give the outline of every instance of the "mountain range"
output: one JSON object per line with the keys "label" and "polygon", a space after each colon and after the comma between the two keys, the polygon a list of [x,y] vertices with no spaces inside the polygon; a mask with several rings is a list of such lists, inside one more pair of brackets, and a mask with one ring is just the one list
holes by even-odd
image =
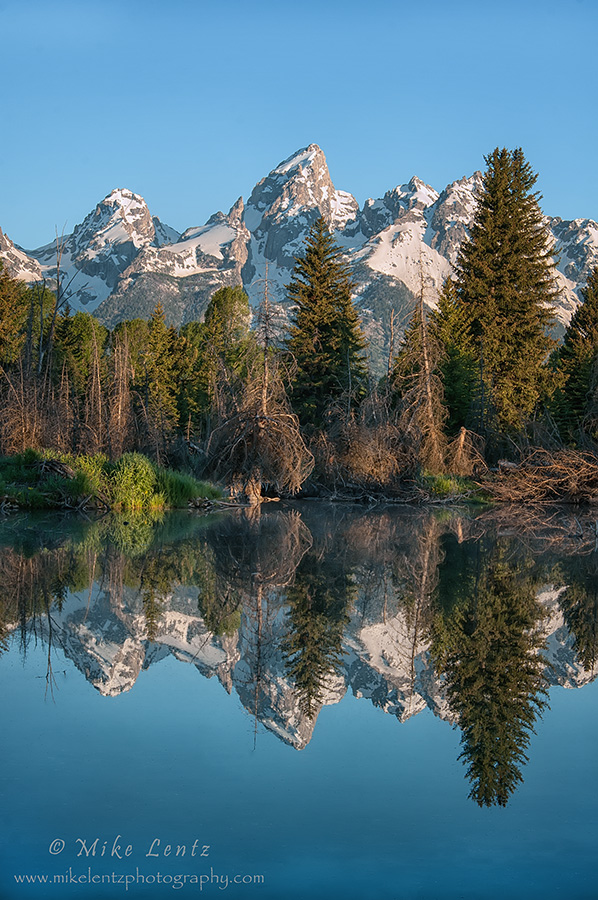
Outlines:
{"label": "mountain range", "polygon": [[[262,299],[267,276],[270,297],[285,306],[285,286],[289,283],[296,256],[300,254],[309,229],[318,216],[323,214],[350,266],[356,287],[354,297],[370,342],[372,357],[380,361],[388,353],[389,323],[392,309],[400,326],[406,323],[420,288],[422,269],[425,301],[432,307],[443,281],[451,273],[476,208],[476,192],[482,180],[480,171],[452,183],[439,192],[416,177],[388,191],[381,199],[368,199],[361,208],[353,195],[334,187],[322,149],[313,143],[279,164],[253,188],[246,202],[240,197],[227,213],[215,212],[204,225],[191,227],[180,233],[152,216],[143,198],[127,189],[112,190],[71,234],[63,235],[60,271],[71,308],[88,310],[110,328],[125,318],[149,317],[158,302],[163,305],[168,322],[177,325],[201,318],[212,294],[221,286],[243,284],[254,307]],[[555,311],[555,333],[562,332],[580,300],[580,291],[598,260],[598,224],[588,219],[545,218],[554,238],[561,295]],[[57,279],[56,240],[34,250],[25,250],[0,231],[0,254],[10,275],[29,281]]]}

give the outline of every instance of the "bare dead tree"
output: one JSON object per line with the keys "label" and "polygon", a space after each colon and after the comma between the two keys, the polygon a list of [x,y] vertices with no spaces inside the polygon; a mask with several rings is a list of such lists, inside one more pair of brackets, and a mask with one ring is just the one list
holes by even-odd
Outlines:
{"label": "bare dead tree", "polygon": [[101,452],[105,447],[105,407],[103,395],[103,388],[100,357],[95,328],[93,334],[92,357],[86,392],[84,400],[84,431],[82,442],[86,450],[93,453]]}
{"label": "bare dead tree", "polygon": [[263,385],[259,382],[253,382],[246,389],[239,411],[212,432],[206,448],[208,470],[231,485],[237,494],[244,496],[253,506],[261,501],[263,488],[273,487],[277,492],[295,494],[313,470],[314,460],[302,437],[297,416],[292,413],[283,388],[277,397],[269,396],[266,401],[266,413],[263,412]]}
{"label": "bare dead tree", "polygon": [[132,449],[133,411],[131,388],[132,374],[128,337],[125,329],[123,334],[116,337],[112,355],[112,377],[110,389],[110,406],[108,422],[108,432],[110,455],[114,458],[118,457],[128,449]]}
{"label": "bare dead tree", "polygon": [[42,393],[36,378],[26,373],[21,359],[15,369],[10,373],[4,369],[0,369],[1,385],[0,430],[0,440],[3,454],[18,453],[30,447],[36,449],[42,448],[46,425]]}
{"label": "bare dead tree", "polygon": [[424,298],[424,279],[422,262],[420,256],[420,292],[416,307],[395,364],[395,388],[400,396],[399,425],[417,444],[420,463],[433,474],[445,471],[446,440],[443,426],[447,415],[443,403],[442,383],[436,371],[440,350],[434,341],[428,327]]}

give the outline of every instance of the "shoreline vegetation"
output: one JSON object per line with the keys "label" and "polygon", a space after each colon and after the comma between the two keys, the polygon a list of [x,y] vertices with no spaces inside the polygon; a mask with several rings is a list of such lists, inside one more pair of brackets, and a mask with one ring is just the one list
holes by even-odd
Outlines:
{"label": "shoreline vegetation", "polygon": [[[23,453],[0,458],[0,514],[21,510],[37,511],[56,510],[79,512],[153,512],[191,508],[206,511],[224,507],[241,508],[255,505],[219,485],[198,479],[187,473],[158,466],[142,453],[130,452],[111,462],[104,454],[77,455],[29,449]],[[511,506],[515,504],[530,506],[578,505],[592,506],[598,499],[598,460],[594,454],[568,451],[549,453],[538,451],[518,465],[503,463],[494,471],[489,471],[479,480],[469,477],[424,472],[391,493],[368,491],[357,485],[345,485],[344,489],[323,488],[299,494],[297,498],[384,505],[420,505]],[[264,501],[280,499],[264,497]]]}
{"label": "shoreline vegetation", "polygon": [[282,303],[265,277],[262,303],[254,311],[242,286],[216,289],[199,320],[172,327],[159,303],[150,319],[121,321],[111,332],[89,313],[72,313],[59,269],[64,242],[57,238],[55,281],[27,286],[0,270],[0,507],[130,509],[174,508],[228,497],[236,504],[256,506],[265,500],[296,497],[391,503],[458,503],[594,504],[598,502],[598,265],[590,273],[582,297],[560,344],[550,336],[558,293],[554,249],[533,188],[537,179],[520,150],[497,149],[488,156],[469,235],[463,242],[452,274],[437,293],[430,287],[420,264],[420,289],[404,321],[398,297],[389,299],[387,339],[385,376],[374,378],[365,327],[358,311],[350,268],[317,210]]}
{"label": "shoreline vegetation", "polygon": [[216,486],[199,480],[188,474],[158,466],[141,453],[125,453],[117,460],[112,462],[102,454],[77,456],[49,451],[40,452],[30,449],[21,454],[0,458],[0,511],[4,513],[17,509],[38,510],[68,510],[79,512],[94,510],[98,512],[151,512],[188,507],[205,508],[223,499],[223,491]]}

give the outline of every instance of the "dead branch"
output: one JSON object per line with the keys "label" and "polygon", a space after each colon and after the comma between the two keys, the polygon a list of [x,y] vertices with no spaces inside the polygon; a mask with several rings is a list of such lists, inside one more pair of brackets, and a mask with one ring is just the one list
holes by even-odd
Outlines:
{"label": "dead branch", "polygon": [[518,465],[499,465],[498,472],[480,481],[481,485],[494,499],[502,502],[541,503],[561,503],[590,504],[598,502],[598,457],[595,453],[570,450],[551,452],[544,450],[535,450]]}

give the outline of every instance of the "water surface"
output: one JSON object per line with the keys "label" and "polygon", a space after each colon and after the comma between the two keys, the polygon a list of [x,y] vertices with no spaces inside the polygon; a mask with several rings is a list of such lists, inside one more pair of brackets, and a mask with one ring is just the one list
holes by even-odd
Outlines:
{"label": "water surface", "polygon": [[597,558],[592,518],[556,514],[523,523],[520,516],[473,516],[458,511],[376,510],[306,503],[253,515],[171,515],[153,523],[141,517],[75,523],[63,518],[17,517],[0,526],[3,751],[0,897],[155,897],[229,893],[237,897],[429,900],[436,898],[595,898],[597,696],[594,678],[597,640]]}

